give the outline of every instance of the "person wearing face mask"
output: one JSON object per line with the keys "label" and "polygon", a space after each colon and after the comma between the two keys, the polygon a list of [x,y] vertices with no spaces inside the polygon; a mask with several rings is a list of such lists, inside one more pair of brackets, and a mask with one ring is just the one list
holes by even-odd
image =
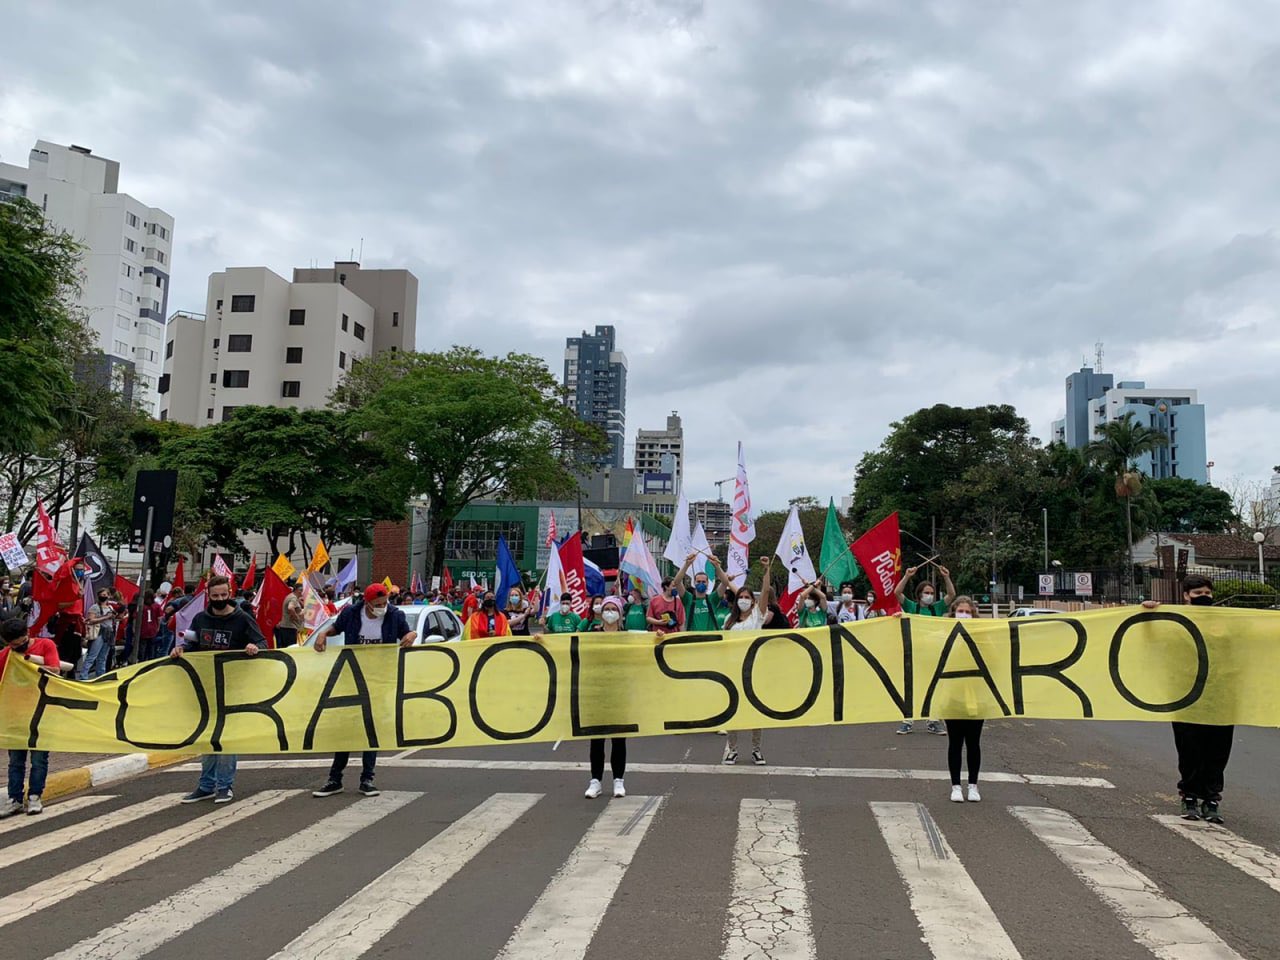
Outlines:
{"label": "person wearing face mask", "polygon": [[[765,557],[760,560],[763,570],[761,590],[757,598],[749,588],[744,586],[736,591],[735,600],[726,619],[724,630],[761,630],[770,611],[771,587],[770,576],[771,558]],[[737,761],[738,731],[730,730],[722,763],[733,766]],[[762,729],[752,729],[751,733],[752,743],[752,760],[757,765],[766,765],[762,752]]]}
{"label": "person wearing face mask", "polygon": [[684,607],[685,619],[685,629],[691,632],[712,632],[720,629],[728,613],[724,600],[727,591],[732,590],[732,586],[717,557],[712,556],[710,560],[716,576],[716,582],[713,587],[705,570],[700,570],[694,574],[692,590],[688,589],[687,572],[702,554],[690,553],[673,581],[676,592]]}
{"label": "person wearing face mask", "polygon": [[599,631],[602,620],[603,605],[606,598],[602,595],[594,595],[589,598],[589,608],[587,613],[580,621],[578,628],[579,632],[592,632]]}
{"label": "person wearing face mask", "polygon": [[512,636],[527,636],[529,632],[528,620],[529,610],[527,602],[521,589],[517,586],[512,588],[507,594],[505,612]]}
{"label": "person wearing face mask", "polygon": [[836,607],[836,622],[841,624],[866,619],[867,613],[866,607],[859,602],[852,583],[848,582],[841,585],[840,592]]}
{"label": "person wearing face mask", "polygon": [[[1181,801],[1181,818],[1190,821],[1204,820],[1215,825],[1225,823],[1220,807],[1225,780],[1225,770],[1229,761],[1234,735],[1234,725],[1211,725],[1174,720],[1172,725],[1179,770],[1178,790]],[[1183,602],[1190,605],[1211,606],[1215,603],[1213,581],[1207,576],[1193,574],[1184,578],[1182,586]],[[1143,608],[1154,609],[1160,605],[1154,601],[1144,601]]]}
{"label": "person wearing face mask", "polygon": [[647,604],[642,587],[635,585],[628,590],[627,599],[624,605],[623,620],[624,629],[630,632],[650,632],[650,626],[648,622]]}
{"label": "person wearing face mask", "polygon": [[573,602],[572,594],[566,592],[561,595],[556,611],[542,617],[540,621],[545,627],[547,632],[554,634],[564,634],[575,633],[579,631],[580,618],[575,615],[572,608]]}
{"label": "person wearing face mask", "polygon": [[803,589],[796,600],[797,620],[797,627],[801,629],[828,625],[827,604],[826,596],[816,582]]}
{"label": "person wearing face mask", "polygon": [[[955,598],[956,592],[947,567],[938,564],[938,571],[944,580],[945,594],[943,599],[939,601],[935,586],[930,582],[923,582],[917,586],[915,601],[904,597],[908,581],[921,569],[917,566],[907,568],[895,589],[895,594],[903,612],[912,615],[942,617],[947,616],[951,605]],[[945,732],[939,720],[928,720],[926,728],[928,733],[941,734]],[[897,730],[897,734],[910,734],[914,728],[911,720],[905,720]]]}
{"label": "person wearing face mask", "polygon": [[[601,738],[590,740],[589,760],[591,769],[589,783],[584,795],[588,799],[596,799],[601,795],[604,766],[605,740]],[[610,765],[614,781],[613,798],[622,798],[626,796],[624,780],[627,754],[627,743],[625,738],[611,738],[610,753]],[[599,622],[591,631],[598,633],[616,633],[622,630],[623,603],[620,597],[603,598]]]}
{"label": "person wearing face mask", "polygon": [[[240,650],[254,657],[265,644],[260,630],[254,618],[238,606],[232,597],[229,580],[223,576],[212,576],[206,584],[207,607],[195,615],[186,634],[176,638],[169,657],[180,658],[188,651],[217,651]],[[233,788],[238,759],[236,755],[217,753],[201,757],[202,771],[196,789],[181,799],[183,803],[193,803],[209,799],[220,805],[234,800]]]}
{"label": "person wearing face mask", "polygon": [[76,678],[83,681],[95,678],[105,674],[108,656],[114,645],[115,633],[115,611],[110,601],[110,594],[105,589],[98,592],[97,603],[87,609],[85,616],[85,635],[87,646]]}
{"label": "person wearing face mask", "polygon": [[665,579],[661,581],[662,593],[649,599],[648,622],[651,629],[665,633],[683,631],[686,623],[685,605],[680,599],[679,587],[673,579]]}
{"label": "person wearing face mask", "polygon": [[507,616],[497,610],[495,598],[490,593],[483,598],[479,609],[464,623],[463,640],[511,636],[511,631]]}
{"label": "person wearing face mask", "polygon": [[[983,719],[947,719],[945,723],[948,740],[948,763],[951,780],[950,801],[955,802],[979,802],[981,797],[977,786],[981,764],[981,747],[980,742],[984,723]],[[969,596],[956,596],[951,605],[951,616],[957,619],[974,619],[977,615],[977,607]],[[968,788],[967,796],[962,792],[961,775],[962,759],[966,753],[968,764]]]}
{"label": "person wearing face mask", "polygon": [[[323,653],[327,646],[327,637],[335,633],[342,633],[346,646],[398,643],[401,648],[412,647],[418,633],[411,629],[404,612],[390,602],[388,590],[383,583],[372,583],[365,589],[362,602],[354,602],[344,607],[334,622],[324,627],[314,635],[313,645],[316,652]],[[334,756],[326,783],[322,788],[313,792],[313,797],[324,798],[343,791],[342,777],[349,761],[349,752],[337,752]],[[363,797],[376,797],[381,793],[374,785],[377,751],[362,751],[362,766],[358,790]]]}
{"label": "person wearing face mask", "polygon": [[[10,749],[8,753],[7,801],[0,809],[0,819],[25,812],[31,816],[42,813],[42,795],[48,771],[49,750],[22,750]],[[3,675],[8,659],[12,657],[28,660],[55,676],[59,675],[61,661],[57,646],[51,639],[29,637],[26,620],[22,618],[10,618],[0,623],[0,674]],[[28,760],[30,771],[28,779]]]}

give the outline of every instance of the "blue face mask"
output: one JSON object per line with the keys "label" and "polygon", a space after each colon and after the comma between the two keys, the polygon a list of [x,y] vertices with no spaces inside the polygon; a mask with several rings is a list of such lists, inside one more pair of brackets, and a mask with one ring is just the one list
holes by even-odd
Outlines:
{"label": "blue face mask", "polygon": [[705,594],[708,590],[708,584],[704,582],[698,582],[695,587],[697,593],[701,594]]}

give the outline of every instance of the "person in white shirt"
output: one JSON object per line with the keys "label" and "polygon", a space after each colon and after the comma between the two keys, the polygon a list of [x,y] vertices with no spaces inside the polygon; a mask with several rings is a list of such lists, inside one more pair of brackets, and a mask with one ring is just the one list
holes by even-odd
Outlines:
{"label": "person in white shirt", "polygon": [[[769,577],[771,558],[765,557],[760,560],[764,569],[761,589],[758,598],[745,586],[737,591],[735,601],[730,607],[724,626],[724,630],[760,630],[769,613],[771,586]],[[737,731],[729,731],[723,761],[727,765],[737,764]],[[757,765],[765,765],[766,761],[761,752],[762,729],[753,729],[751,733],[752,741],[752,760]]]}

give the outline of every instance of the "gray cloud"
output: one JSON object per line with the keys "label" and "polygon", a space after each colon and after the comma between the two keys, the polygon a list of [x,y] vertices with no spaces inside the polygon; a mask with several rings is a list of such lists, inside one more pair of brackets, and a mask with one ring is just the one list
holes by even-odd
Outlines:
{"label": "gray cloud", "polygon": [[[177,217],[172,305],[200,307],[207,275],[228,265],[263,263],[277,270],[345,256],[363,240],[367,265],[406,265],[421,277],[419,344],[428,349],[459,342],[540,353],[558,370],[564,336],[612,322],[631,361],[629,430],[660,423],[671,408],[685,415],[692,495],[714,496],[712,481],[732,474],[735,440],[745,439],[758,502],[773,507],[792,495],[848,493],[854,462],[899,417],[924,404],[1014,402],[1043,438],[1062,405],[1062,378],[1104,339],[1109,369],[1128,379],[1199,388],[1210,412],[1209,450],[1219,474],[1265,475],[1280,456],[1258,434],[1280,411],[1271,381],[1280,349],[1276,168],[1280,165],[1280,27],[1268,4],[980,4],[951,0],[931,4],[616,2],[394,4],[358,9],[331,4],[148,4],[127,19],[64,2],[30,5],[14,18],[0,75],[0,154],[20,161],[36,137],[86,144],[123,162],[123,187]],[[58,70],[46,57],[57,37]]]}

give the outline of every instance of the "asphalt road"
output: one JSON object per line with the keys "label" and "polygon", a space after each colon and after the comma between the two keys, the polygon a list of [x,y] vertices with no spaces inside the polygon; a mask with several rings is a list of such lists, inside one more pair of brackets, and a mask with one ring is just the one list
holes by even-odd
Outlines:
{"label": "asphalt road", "polygon": [[343,795],[319,801],[309,794],[324,778],[323,760],[291,756],[266,767],[242,762],[234,804],[180,806],[173,800],[194,785],[195,773],[176,767],[49,808],[45,816],[0,822],[0,957],[6,959],[159,957],[216,960],[286,957],[473,958],[775,958],[1167,958],[1280,957],[1280,817],[1280,731],[1240,728],[1228,774],[1225,828],[1157,821],[1175,808],[1172,737],[1166,724],[1008,721],[987,724],[981,804],[948,802],[944,736],[895,736],[891,725],[765,732],[766,768],[717,765],[724,739],[707,734],[631,741],[627,800],[585,800],[586,744],[383,755],[377,778],[382,797],[359,798],[353,766]]}

